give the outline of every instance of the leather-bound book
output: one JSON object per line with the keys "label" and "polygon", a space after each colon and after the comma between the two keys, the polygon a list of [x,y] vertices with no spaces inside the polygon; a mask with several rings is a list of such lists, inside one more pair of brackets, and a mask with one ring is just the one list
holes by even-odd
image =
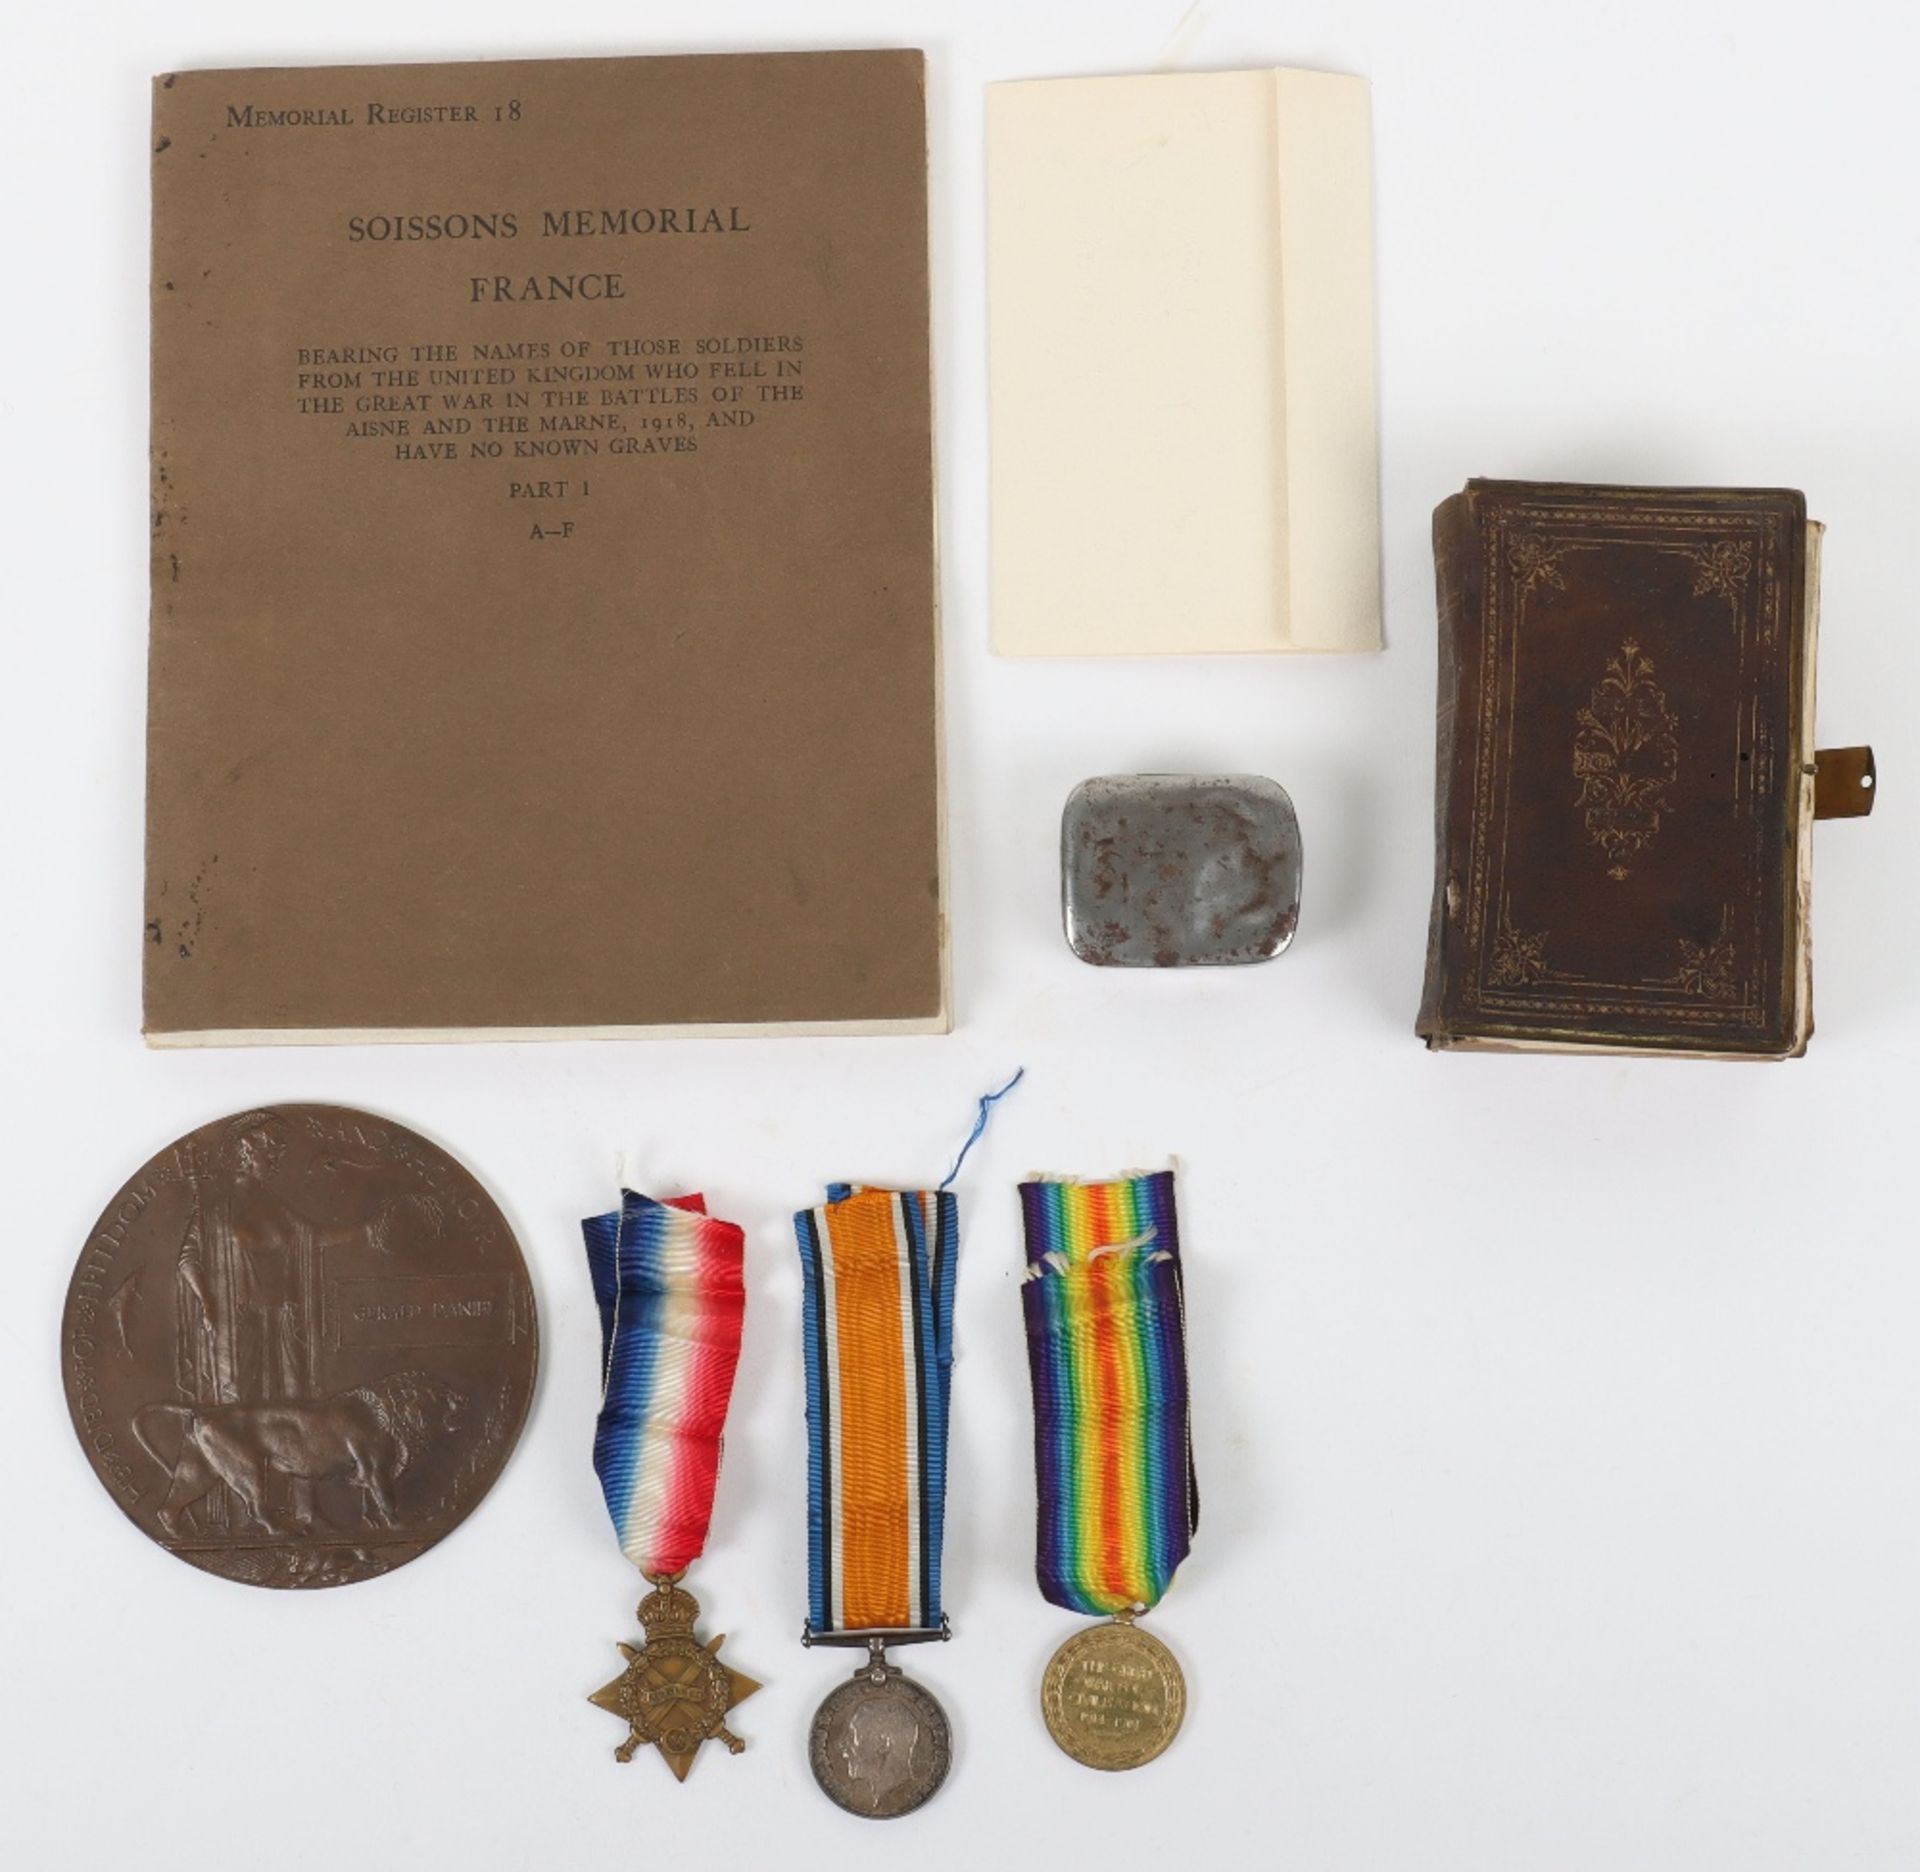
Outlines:
{"label": "leather-bound book", "polygon": [[1785,1058],[1803,1053],[1812,1026],[1808,915],[1812,818],[1865,812],[1874,794],[1868,750],[1815,758],[1813,723],[1820,533],[1798,491],[1626,488],[1475,480],[1435,511],[1434,532],[1440,618],[1436,882],[1420,1033],[1433,1046]]}

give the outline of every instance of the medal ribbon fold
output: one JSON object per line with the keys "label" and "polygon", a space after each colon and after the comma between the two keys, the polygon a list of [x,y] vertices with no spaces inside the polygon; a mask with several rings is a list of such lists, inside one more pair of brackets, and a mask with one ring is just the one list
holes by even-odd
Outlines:
{"label": "medal ribbon fold", "polygon": [[623,1190],[619,1210],[582,1220],[582,1229],[602,1330],[602,1397],[594,1444],[594,1466],[623,1552],[650,1578],[679,1574],[704,1550],[722,1451],[722,1436],[739,1354],[745,1303],[743,1233],[738,1226],[708,1215],[699,1195],[664,1203]]}
{"label": "medal ribbon fold", "polygon": [[794,1216],[804,1283],[803,1323],[808,1436],[809,1623],[812,1633],[941,1628],[941,1566],[958,1222],[958,1199],[949,1191],[901,1191],[836,1185],[825,1204]]}
{"label": "medal ribbon fold", "polygon": [[1172,1171],[1097,1182],[1034,1180],[1020,1184],[1027,1262],[1022,1290],[1034,1407],[1038,1522],[1036,1572],[1048,1601],[1086,1615],[1110,1615],[1157,1605],[1189,1551],[1200,1508],[1191,1457],[1183,1289]]}

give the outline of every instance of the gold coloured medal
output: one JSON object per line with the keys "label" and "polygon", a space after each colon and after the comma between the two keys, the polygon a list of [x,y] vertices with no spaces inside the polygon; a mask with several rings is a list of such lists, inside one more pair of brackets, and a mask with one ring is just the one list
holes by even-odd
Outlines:
{"label": "gold coloured medal", "polygon": [[1038,1583],[1049,1602],[1110,1621],[1076,1633],[1051,1658],[1040,1691],[1044,1721],[1058,1747],[1085,1766],[1109,1772],[1137,1768],[1165,1753],[1181,1729],[1188,1702],[1183,1674],[1170,1649],[1135,1623],[1161,1601],[1189,1550],[1199,1511],[1189,1431],[1184,1300],[1172,1171],[1088,1183],[1036,1177],[1020,1186],[1028,1261],[1022,1287],[1035,1413]]}
{"label": "gold coloured medal", "polygon": [[1173,1653],[1162,1641],[1138,1627],[1131,1612],[1071,1636],[1055,1653],[1046,1670],[1042,1690],[1042,1712],[1052,1738],[1072,1759],[1093,1768],[1115,1772],[1139,1767],[1157,1758],[1174,1741],[1186,1712],[1185,1678]]}

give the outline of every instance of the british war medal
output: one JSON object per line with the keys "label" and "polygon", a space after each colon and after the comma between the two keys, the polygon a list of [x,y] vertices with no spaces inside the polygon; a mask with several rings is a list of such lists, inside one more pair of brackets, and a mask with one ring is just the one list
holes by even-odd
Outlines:
{"label": "british war medal", "polygon": [[646,1642],[619,1645],[627,1667],[590,1699],[628,1723],[629,1734],[614,1753],[624,1763],[648,1743],[657,1746],[676,1777],[683,1781],[702,1742],[713,1738],[737,1754],[746,1744],[727,1727],[728,1712],[761,1686],[718,1660],[723,1637],[702,1644],[693,1631],[700,1608],[680,1580],[705,1547],[721,1456],[722,1436],[739,1354],[745,1300],[743,1235],[738,1226],[707,1215],[698,1195],[664,1203],[625,1190],[618,1210],[583,1220],[582,1227],[602,1332],[602,1397],[593,1460],[622,1550],[653,1587],[637,1608]]}
{"label": "british war medal", "polygon": [[1112,1770],[1143,1766],[1171,1744],[1185,1713],[1185,1682],[1171,1650],[1135,1623],[1160,1601],[1185,1557],[1199,1519],[1191,1457],[1182,1277],[1172,1171],[1099,1182],[1032,1180],[1021,1185],[1027,1264],[1022,1288],[1034,1406],[1038,1503],[1037,1574],[1042,1594],[1057,1606],[1107,1621],[1070,1637],[1050,1662],[1043,1682],[1042,1709],[1051,1736],[1069,1755],[1088,1766]]}
{"label": "british war medal", "polygon": [[951,1192],[834,1187],[827,1202],[794,1218],[803,1272],[808,1479],[809,1606],[803,1642],[860,1647],[866,1659],[822,1704],[811,1727],[808,1757],[819,1785],[839,1806],[861,1817],[888,1818],[912,1812],[938,1792],[951,1764],[951,1735],[945,1714],[932,1696],[888,1659],[888,1648],[949,1637],[940,1593],[953,1309],[958,1238],[957,1198]]}

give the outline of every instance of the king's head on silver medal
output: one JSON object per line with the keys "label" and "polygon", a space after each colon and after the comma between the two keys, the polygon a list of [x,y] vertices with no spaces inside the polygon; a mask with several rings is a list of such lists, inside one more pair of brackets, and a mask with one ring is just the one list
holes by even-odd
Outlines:
{"label": "king's head on silver medal", "polygon": [[816,1714],[810,1732],[809,1757],[814,1776],[827,1796],[845,1810],[860,1817],[883,1819],[903,1816],[921,1807],[939,1791],[951,1764],[951,1733],[945,1713],[932,1695],[888,1662],[878,1647],[850,1681],[829,1694]]}

